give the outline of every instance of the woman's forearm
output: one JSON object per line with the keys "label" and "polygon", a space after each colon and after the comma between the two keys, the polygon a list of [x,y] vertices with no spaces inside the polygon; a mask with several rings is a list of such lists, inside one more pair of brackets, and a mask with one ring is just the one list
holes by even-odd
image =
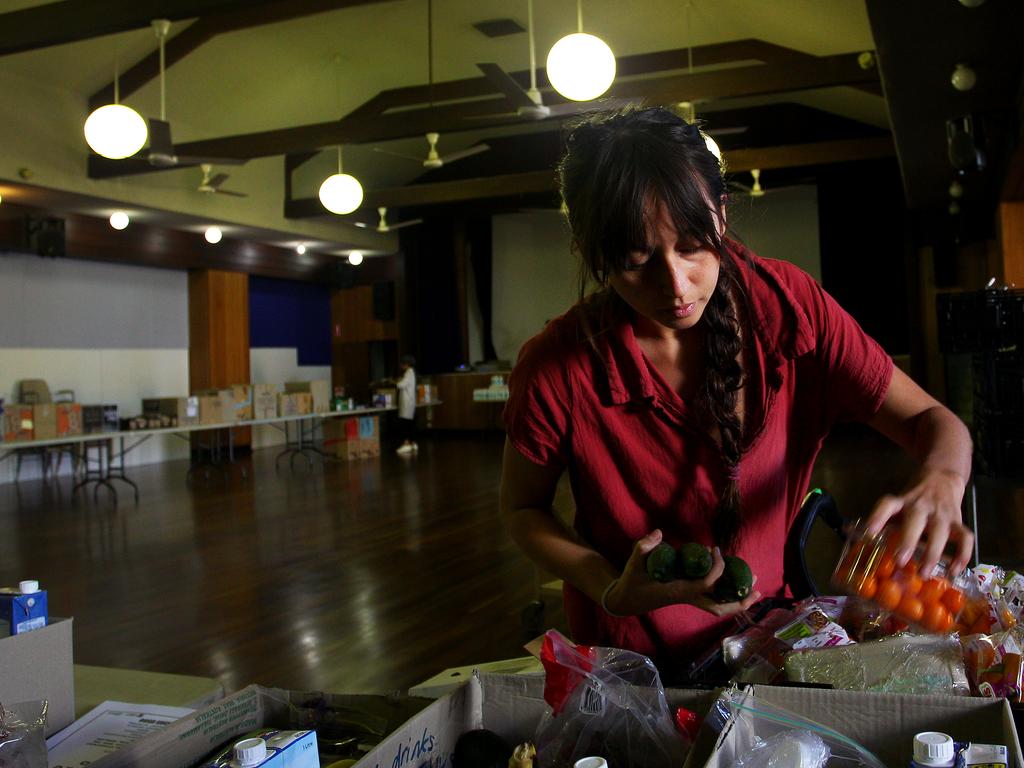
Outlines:
{"label": "woman's forearm", "polygon": [[914,421],[912,443],[910,449],[911,453],[919,462],[923,470],[939,471],[954,474],[961,479],[965,488],[971,473],[972,443],[969,432],[964,424],[950,411],[939,404],[927,409],[916,416]]}

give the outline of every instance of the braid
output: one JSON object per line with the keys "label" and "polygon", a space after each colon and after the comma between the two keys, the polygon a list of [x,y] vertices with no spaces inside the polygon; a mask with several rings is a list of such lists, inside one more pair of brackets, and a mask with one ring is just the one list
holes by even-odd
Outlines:
{"label": "braid", "polygon": [[742,370],[738,360],[742,347],[739,319],[735,310],[737,295],[740,289],[736,284],[728,256],[723,253],[719,283],[704,312],[707,325],[705,352],[707,370],[702,403],[706,413],[718,428],[720,436],[720,449],[727,476],[726,484],[721,495],[712,525],[715,540],[727,551],[732,550],[740,543],[740,499],[737,475],[742,446],[743,423],[737,411],[738,392],[742,383]]}

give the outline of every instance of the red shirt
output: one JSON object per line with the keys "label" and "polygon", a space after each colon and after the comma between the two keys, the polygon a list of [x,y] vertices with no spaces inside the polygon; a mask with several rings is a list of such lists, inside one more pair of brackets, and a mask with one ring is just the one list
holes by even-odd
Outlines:
{"label": "red shirt", "polygon": [[[567,468],[576,505],[575,529],[616,567],[623,568],[636,540],[658,527],[673,546],[691,540],[713,545],[710,522],[726,479],[719,449],[678,393],[672,390],[639,348],[628,317],[595,338],[599,357],[582,331],[576,306],[525,344],[509,380],[510,394],[504,416],[510,443],[534,464]],[[813,464],[831,425],[840,420],[867,421],[878,411],[888,390],[893,364],[890,358],[811,277],[791,264],[749,255],[751,265],[742,262],[743,246],[728,240],[747,292],[753,340],[747,347],[745,396],[757,430],[739,462],[742,534],[737,554],[749,562],[763,596],[784,596],[783,548],[802,499],[807,492]],[[687,605],[668,606],[639,617],[613,618],[581,592],[566,583],[564,607],[576,642],[631,649],[654,658],[663,672],[682,669],[725,634],[733,623]]]}

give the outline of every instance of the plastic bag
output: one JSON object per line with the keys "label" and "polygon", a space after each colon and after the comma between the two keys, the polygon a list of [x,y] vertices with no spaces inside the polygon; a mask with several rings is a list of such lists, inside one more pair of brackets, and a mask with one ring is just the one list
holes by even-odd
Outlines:
{"label": "plastic bag", "polygon": [[967,696],[970,691],[961,645],[955,635],[901,635],[876,641],[832,648],[795,651],[786,656],[785,667],[787,678],[793,682],[828,684],[837,689],[920,694],[939,693]]}
{"label": "plastic bag", "polygon": [[764,740],[746,754],[739,757],[736,764],[737,768],[821,768],[826,765],[831,755],[831,750],[818,734],[805,730],[789,730],[780,732]]}
{"label": "plastic bag", "polygon": [[1021,662],[1024,649],[1024,631],[1019,625],[1012,629],[991,635],[974,635],[962,639],[963,651],[972,690],[976,695],[993,698],[1005,698],[1014,703],[1021,703],[1024,684],[1024,667]]}
{"label": "plastic bag", "polygon": [[657,670],[649,658],[634,652],[611,648],[575,646],[558,633],[549,631],[545,636],[541,657],[546,671],[545,699],[553,710],[543,716],[536,733],[537,763],[540,767],[573,765],[581,757],[598,755],[606,758],[610,765],[621,768],[633,765],[648,768],[677,768],[683,763],[690,746],[689,740],[677,731]]}
{"label": "plastic bag", "polygon": [[[728,728],[727,736],[721,740],[712,758],[707,765],[713,768],[741,765],[745,768],[764,768],[778,766],[806,768],[828,764],[845,767],[884,768],[883,763],[872,753],[856,741],[826,726],[804,718],[782,707],[757,698],[747,689],[733,688],[723,691],[705,719],[705,725],[720,734]],[[768,758],[776,755],[787,740],[806,746],[808,751],[798,751],[801,762],[792,761],[774,762]],[[824,749],[828,749],[827,762],[813,762],[823,756]],[[819,739],[822,746],[815,748]]]}
{"label": "plastic bag", "polygon": [[47,768],[48,762],[44,733],[46,721],[47,701],[35,701],[4,706],[0,703],[0,765],[9,768]]}

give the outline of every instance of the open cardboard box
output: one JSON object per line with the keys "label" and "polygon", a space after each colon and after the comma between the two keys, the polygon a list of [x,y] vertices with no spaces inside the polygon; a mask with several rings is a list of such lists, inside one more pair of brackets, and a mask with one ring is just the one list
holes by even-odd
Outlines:
{"label": "open cardboard box", "polygon": [[73,619],[51,617],[45,627],[16,635],[0,637],[0,704],[11,704],[45,699],[48,703],[45,733],[47,737],[71,723],[75,717],[72,633]]}
{"label": "open cardboard box", "polygon": [[[958,740],[1005,745],[1008,749],[1012,767],[1024,768],[1024,760],[1009,705],[1005,700],[939,695],[921,695],[767,686],[751,686],[744,701],[752,706],[763,701],[779,706],[794,714],[828,727],[859,743],[878,757],[885,766],[909,766],[912,756],[912,742],[915,734],[924,731],[941,731]],[[731,719],[716,740],[705,740],[709,732],[705,729],[687,759],[686,767],[722,768],[735,765],[740,757],[752,746],[754,733],[753,719],[742,714]]]}

